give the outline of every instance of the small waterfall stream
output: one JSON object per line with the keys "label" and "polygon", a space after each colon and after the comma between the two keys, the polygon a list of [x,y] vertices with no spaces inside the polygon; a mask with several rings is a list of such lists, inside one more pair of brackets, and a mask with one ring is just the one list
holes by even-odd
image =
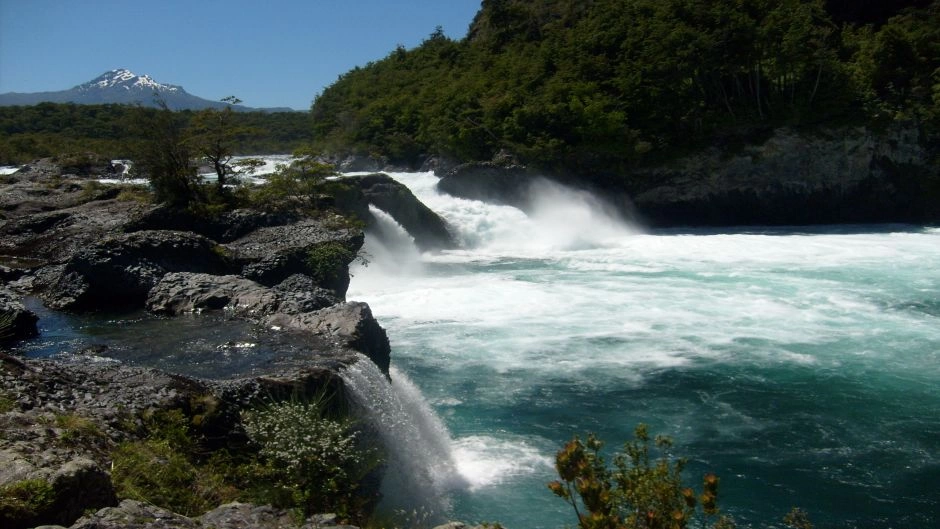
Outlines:
{"label": "small waterfall stream", "polygon": [[343,372],[342,376],[355,406],[359,408],[387,451],[385,458],[386,470],[382,488],[382,506],[386,511],[417,510],[427,513],[436,518],[445,515],[449,510],[448,492],[468,485],[458,472],[452,451],[452,441],[446,427],[434,413],[418,389],[405,374],[392,367],[389,380],[371,360],[361,354],[359,360]]}

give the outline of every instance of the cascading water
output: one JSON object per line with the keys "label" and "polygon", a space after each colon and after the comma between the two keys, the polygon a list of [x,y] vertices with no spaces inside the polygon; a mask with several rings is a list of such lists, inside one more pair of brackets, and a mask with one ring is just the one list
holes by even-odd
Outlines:
{"label": "cascading water", "polygon": [[362,411],[363,415],[380,437],[381,445],[388,451],[384,454],[385,474],[382,486],[382,506],[389,511],[406,510],[419,510],[439,518],[449,511],[449,491],[465,485],[456,469],[452,451],[452,442],[445,427],[405,374],[394,368],[390,370],[390,381],[373,362],[363,355],[359,355],[358,361],[343,371],[341,375],[353,401]]}
{"label": "cascading water", "polygon": [[[832,527],[928,527],[940,519],[940,501],[930,492],[940,479],[940,272],[940,229],[911,226],[873,226],[787,230],[700,230],[643,232],[621,221],[592,196],[549,184],[536,185],[528,211],[437,194],[432,173],[392,174],[455,229],[461,246],[456,250],[420,255],[405,238],[391,245],[420,264],[383,266],[384,257],[372,249],[372,265],[355,271],[348,297],[368,302],[392,341],[394,367],[415,381],[427,401],[448,428],[453,465],[469,486],[451,489],[451,519],[499,521],[508,527],[565,527],[575,523],[569,510],[544,487],[553,478],[552,455],[572,435],[596,432],[613,447],[630,438],[637,422],[677,439],[676,452],[689,458],[686,476],[693,484],[707,471],[722,477],[722,503],[741,525],[776,525],[793,505],[806,509],[816,524]],[[367,249],[377,247],[375,235],[367,236]]]}

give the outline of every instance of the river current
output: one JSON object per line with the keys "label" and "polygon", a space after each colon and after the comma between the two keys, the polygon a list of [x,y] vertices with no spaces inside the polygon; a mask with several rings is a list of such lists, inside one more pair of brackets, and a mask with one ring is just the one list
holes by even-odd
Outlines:
{"label": "river current", "polygon": [[456,476],[446,477],[447,501],[437,503],[442,518],[498,522],[511,529],[575,526],[570,508],[549,492],[554,454],[572,436],[594,432],[614,449],[630,438],[638,422],[675,439],[674,453],[687,457],[686,480],[697,486],[706,471],[721,477],[720,506],[743,526],[776,527],[791,507],[800,506],[819,527],[928,527],[940,522],[940,284],[940,228],[896,225],[771,229],[648,231],[622,220],[593,196],[545,183],[535,187],[529,212],[438,194],[431,173],[391,173],[455,228],[459,249],[421,255],[406,232],[379,210],[379,230],[366,236],[367,266],[355,269],[348,299],[367,301],[392,341],[393,373],[438,417]]}

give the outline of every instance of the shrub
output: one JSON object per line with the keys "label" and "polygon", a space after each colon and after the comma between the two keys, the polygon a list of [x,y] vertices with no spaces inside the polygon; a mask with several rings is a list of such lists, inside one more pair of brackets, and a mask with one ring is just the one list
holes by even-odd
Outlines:
{"label": "shrub", "polygon": [[243,414],[243,423],[250,440],[259,447],[260,469],[273,485],[272,489],[290,493],[274,499],[274,504],[288,501],[292,504],[279,506],[300,508],[305,516],[317,512],[335,512],[345,519],[357,519],[363,515],[364,501],[357,493],[361,479],[375,466],[375,451],[361,447],[350,420],[335,420],[324,416],[325,399],[321,397],[310,402],[289,401],[269,404]]}
{"label": "shrub", "polygon": [[310,247],[307,253],[306,263],[310,274],[319,284],[329,285],[340,279],[342,274],[346,272],[348,264],[352,262],[356,257],[355,253],[339,242],[332,241]]}
{"label": "shrub", "polygon": [[551,491],[571,505],[582,529],[618,529],[622,528],[669,529],[683,529],[689,526],[700,509],[702,518],[701,527],[730,528],[734,524],[729,518],[719,515],[717,500],[719,479],[712,473],[704,476],[702,493],[697,496],[693,489],[683,486],[681,476],[685,463],[683,459],[670,460],[667,451],[671,446],[671,439],[658,435],[653,442],[662,453],[658,459],[650,460],[650,439],[646,425],[637,425],[634,440],[625,444],[623,451],[614,455],[613,467],[608,467],[600,453],[603,443],[591,434],[585,443],[576,437],[556,454],[556,469],[561,479],[548,484]]}

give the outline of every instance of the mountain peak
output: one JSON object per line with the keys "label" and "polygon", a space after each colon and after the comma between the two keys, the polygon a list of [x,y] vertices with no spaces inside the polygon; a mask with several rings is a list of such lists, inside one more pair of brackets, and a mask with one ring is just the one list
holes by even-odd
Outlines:
{"label": "mountain peak", "polygon": [[127,90],[131,90],[157,92],[178,92],[182,91],[182,87],[157,82],[148,75],[138,75],[131,71],[125,68],[121,68],[108,71],[86,83],[77,86],[76,89],[83,91],[96,90],[104,90],[116,88]]}
{"label": "mountain peak", "polygon": [[254,111],[278,112],[293,111],[288,108],[277,108],[259,109],[204,99],[189,93],[181,86],[157,82],[148,75],[139,75],[126,68],[110,70],[87,82],[62,91],[33,93],[12,93],[0,94],[0,106],[21,105],[33,105],[43,102],[89,104],[127,104],[154,107],[164,104],[171,110],[199,110],[209,108],[222,109],[231,107],[235,111]]}

